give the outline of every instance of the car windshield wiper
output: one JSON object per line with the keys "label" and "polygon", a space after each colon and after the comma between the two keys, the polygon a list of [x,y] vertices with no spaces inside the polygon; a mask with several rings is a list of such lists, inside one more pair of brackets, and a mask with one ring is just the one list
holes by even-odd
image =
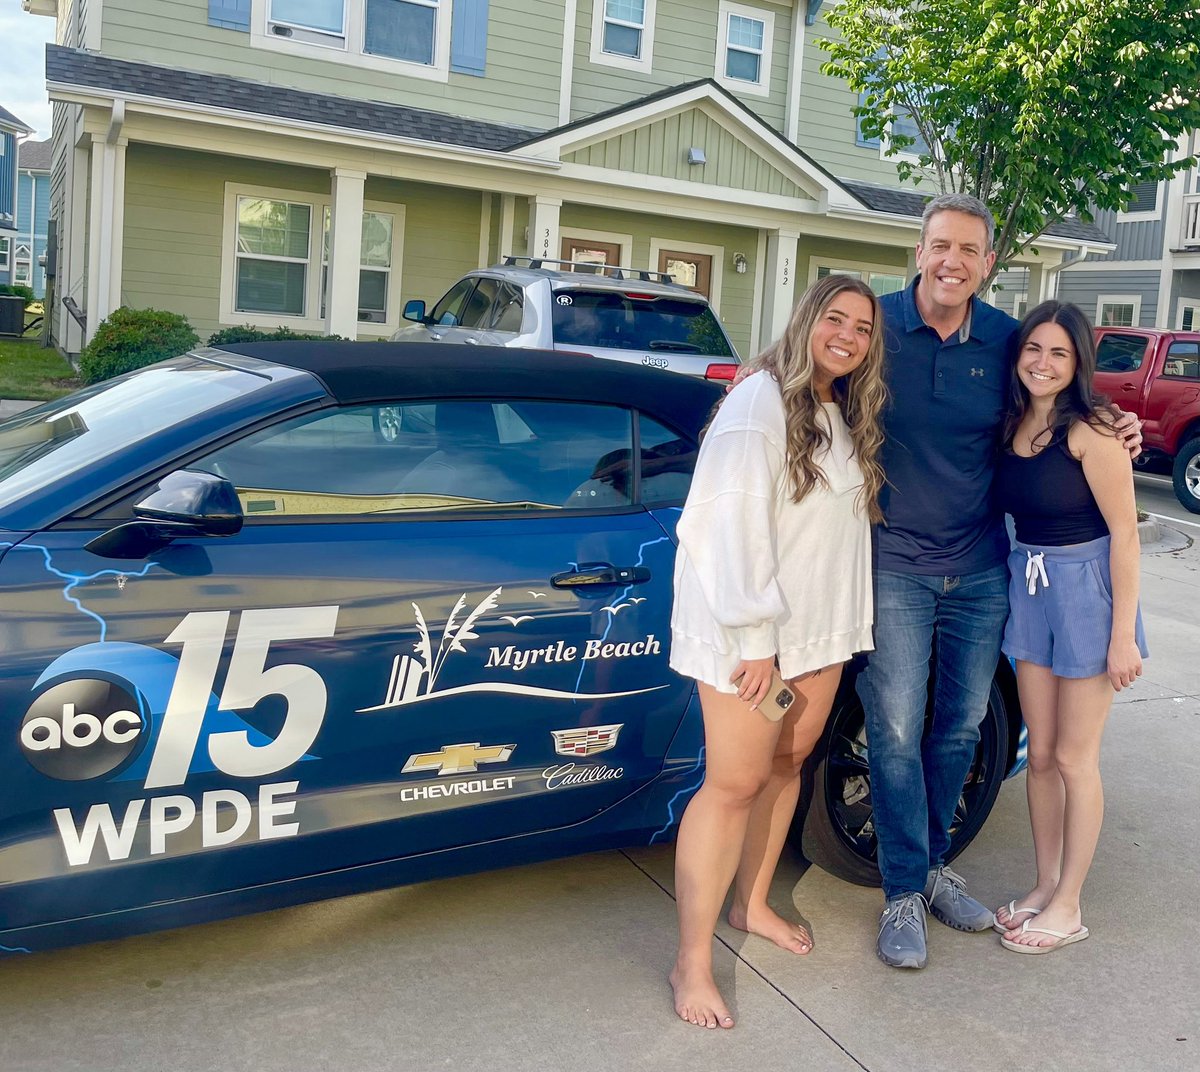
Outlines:
{"label": "car windshield wiper", "polygon": [[653,350],[666,350],[678,352],[695,353],[699,353],[701,348],[691,343],[669,340],[652,340],[647,344],[647,348]]}

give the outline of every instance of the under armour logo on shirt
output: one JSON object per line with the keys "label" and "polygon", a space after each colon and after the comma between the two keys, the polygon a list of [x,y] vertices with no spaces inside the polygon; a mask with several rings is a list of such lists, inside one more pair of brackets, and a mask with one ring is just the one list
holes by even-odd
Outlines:
{"label": "under armour logo on shirt", "polygon": [[982,368],[972,367],[970,370],[970,375],[973,377],[983,377],[986,371]]}

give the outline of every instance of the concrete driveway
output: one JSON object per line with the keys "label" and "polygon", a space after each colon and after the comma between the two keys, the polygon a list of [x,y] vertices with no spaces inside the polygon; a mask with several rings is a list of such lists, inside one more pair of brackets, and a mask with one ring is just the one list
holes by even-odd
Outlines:
{"label": "concrete driveway", "polygon": [[[726,928],[719,933],[718,978],[739,1020],[732,1032],[699,1030],[674,1018],[665,978],[676,939],[670,847],[601,854],[348,898],[193,928],[0,962],[0,1071],[9,1072],[405,1070],[782,1069],[890,1072],[1053,1070],[1165,1072],[1200,1069],[1200,856],[1196,849],[1200,823],[1200,678],[1200,552],[1175,531],[1143,553],[1143,604],[1152,655],[1143,680],[1118,700],[1104,744],[1108,816],[1084,903],[1092,939],[1047,957],[1023,957],[1004,952],[994,934],[964,935],[930,921],[930,965],[919,973],[883,967],[872,952],[880,893],[842,883],[788,855],[773,890],[779,905],[794,904],[815,929],[816,950],[803,959]],[[1032,859],[1021,777],[1005,786],[986,828],[955,866],[987,903],[1001,903],[1028,887]]]}

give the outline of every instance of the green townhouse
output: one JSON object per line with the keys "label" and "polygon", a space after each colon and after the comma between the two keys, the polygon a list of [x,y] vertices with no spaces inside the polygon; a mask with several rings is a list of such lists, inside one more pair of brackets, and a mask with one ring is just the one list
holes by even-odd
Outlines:
{"label": "green townhouse", "polygon": [[[818,38],[828,32],[818,0],[25,0],[28,12],[57,19],[56,43],[47,47],[46,72],[54,113],[52,173],[54,336],[61,349],[77,353],[101,319],[120,305],[168,308],[186,315],[200,334],[245,323],[378,339],[397,329],[405,299],[435,300],[465,271],[511,254],[596,261],[667,271],[710,296],[741,354],[751,354],[781,331],[799,290],[827,271],[854,271],[882,292],[900,287],[911,276],[923,195],[900,185],[881,145],[859,136],[847,86],[822,74]],[[1029,297],[1051,292],[1063,264],[1108,242],[1100,230],[1069,220],[1043,239],[1022,267]]]}

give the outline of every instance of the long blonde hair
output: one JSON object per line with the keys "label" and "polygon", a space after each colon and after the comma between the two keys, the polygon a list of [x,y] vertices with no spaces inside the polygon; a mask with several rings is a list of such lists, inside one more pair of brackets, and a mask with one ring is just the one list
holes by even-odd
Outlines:
{"label": "long blonde hair", "polygon": [[866,297],[872,306],[873,326],[864,361],[851,373],[833,380],[833,397],[846,421],[864,479],[858,500],[872,522],[883,521],[878,499],[885,478],[879,455],[884,437],[879,417],[888,397],[883,378],[884,351],[882,314],[876,294],[864,283],[850,276],[831,274],[811,285],[794,308],[782,337],[753,359],[750,366],[770,372],[779,383],[784,405],[787,433],[786,467],[791,480],[793,501],[799,502],[818,484],[828,489],[827,479],[816,459],[830,444],[830,432],[820,414],[821,402],[813,383],[814,364],[809,343],[816,325],[837,295],[849,291]]}

